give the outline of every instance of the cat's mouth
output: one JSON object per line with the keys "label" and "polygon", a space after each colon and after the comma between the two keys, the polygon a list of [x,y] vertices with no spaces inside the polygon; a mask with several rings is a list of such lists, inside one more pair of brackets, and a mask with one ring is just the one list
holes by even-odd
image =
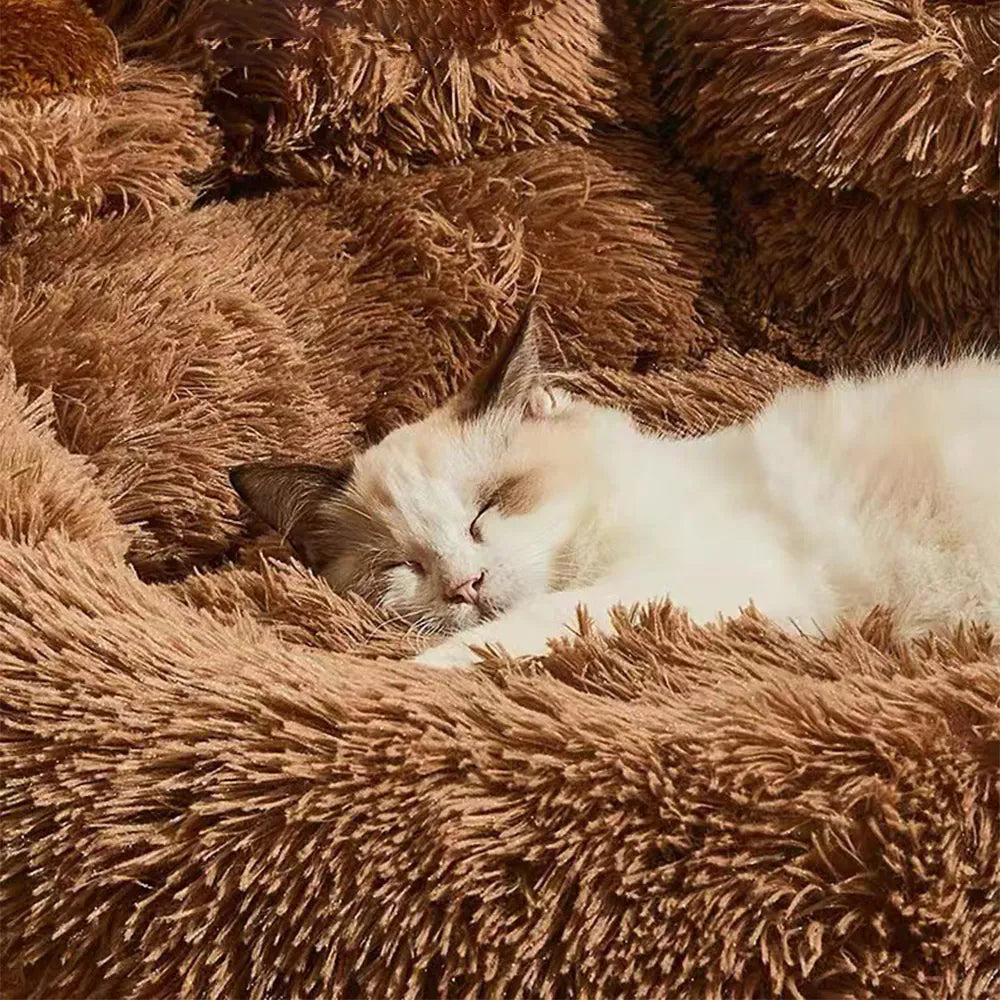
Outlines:
{"label": "cat's mouth", "polygon": [[452,615],[447,623],[450,631],[458,631],[473,627],[486,622],[502,614],[506,609],[497,602],[486,599],[462,607],[461,611]]}
{"label": "cat's mouth", "polygon": [[508,610],[507,606],[488,598],[479,600],[474,606],[478,614],[480,621],[487,621],[496,617]]}

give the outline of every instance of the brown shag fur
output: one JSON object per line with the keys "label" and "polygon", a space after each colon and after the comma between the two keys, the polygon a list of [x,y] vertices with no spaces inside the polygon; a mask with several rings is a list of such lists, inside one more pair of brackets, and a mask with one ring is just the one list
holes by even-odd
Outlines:
{"label": "brown shag fur", "polygon": [[112,88],[118,64],[118,51],[114,34],[79,0],[0,0],[0,97],[38,97],[66,93],[99,93]]}
{"label": "brown shag fur", "polygon": [[86,90],[54,96],[0,97],[0,235],[9,236],[18,229],[32,229],[45,221],[67,222],[137,209],[149,215],[180,206],[189,207],[197,195],[199,178],[211,167],[219,142],[197,100],[196,85],[190,76],[152,64],[137,62],[127,64],[114,74],[113,85],[97,95]]}
{"label": "brown shag fur", "polygon": [[997,3],[915,2],[908,0],[644,0],[664,110],[670,114],[675,140],[692,167],[713,172],[712,184],[730,213],[729,251],[721,267],[729,309],[752,323],[778,322],[794,355],[826,366],[875,361],[898,353],[935,353],[1000,341],[1000,303],[997,200],[1000,193],[1000,20]]}
{"label": "brown shag fur", "polygon": [[[81,9],[54,0],[34,7],[36,34],[4,33],[21,96],[0,97],[0,188],[8,245],[0,250],[0,902],[0,991],[9,998],[666,998],[988,998],[1000,987],[1000,648],[979,628],[902,647],[892,636],[892,609],[874,609],[863,627],[824,641],[789,635],[753,615],[698,628],[669,606],[623,611],[615,637],[581,631],[538,662],[491,661],[472,672],[424,671],[407,662],[422,640],[373,607],[332,593],[241,512],[224,476],[228,464],[268,456],[331,459],[423,411],[464,379],[531,291],[551,316],[547,361],[577,393],[631,410],[642,424],[672,434],[704,433],[753,414],[779,389],[830,368],[997,340],[995,65],[984,57],[997,5],[870,0],[649,0],[669,127],[692,171],[656,146],[634,24],[618,0],[302,0],[94,0],[117,35],[126,62],[101,62],[111,49],[55,50],[67,23],[89,23]],[[325,184],[250,198],[245,180],[194,208],[207,169],[216,177]],[[219,116],[226,148],[216,144],[203,101]]]}
{"label": "brown shag fur", "polygon": [[718,996],[987,997],[996,976],[998,840],[996,767],[1000,670],[989,638],[973,632],[901,652],[885,645],[879,622],[828,644],[790,637],[752,617],[697,630],[669,609],[651,609],[609,641],[586,635],[534,666],[495,665],[470,674],[441,673],[322,649],[345,641],[319,631],[310,651],[244,614],[196,612],[82,545],[55,540],[35,548],[0,542],[0,654],[4,661],[5,991],[16,996],[422,997],[435,996]]}
{"label": "brown shag fur", "polygon": [[789,172],[822,188],[861,188],[881,197],[935,202],[965,197],[996,197],[1000,192],[1000,20],[995,2],[877,0],[644,0],[662,20],[660,40],[664,68],[669,72],[675,113],[682,112],[684,138],[698,158],[724,168],[736,168],[754,159],[768,172]]}
{"label": "brown shag fur", "polygon": [[456,161],[471,154],[489,155],[547,142],[585,138],[595,129],[652,123],[654,116],[629,3],[624,0],[517,0],[513,2],[366,0],[332,5],[322,0],[229,0],[196,0],[178,5],[159,0],[105,0],[97,5],[122,34],[127,53],[168,55],[193,68],[205,67],[210,105],[225,132],[228,168],[237,175],[262,174],[297,183],[318,183],[340,172]]}
{"label": "brown shag fur", "polygon": [[846,365],[885,360],[899,353],[940,354],[978,347],[996,339],[1000,324],[1000,218],[995,202],[966,200],[927,205],[911,201],[881,201],[866,192],[817,190],[789,177],[760,178],[748,170],[731,187],[736,214],[754,249],[750,255],[736,254],[730,274],[729,296],[741,299],[741,306],[777,317],[788,330],[795,329],[794,347],[797,357]]}

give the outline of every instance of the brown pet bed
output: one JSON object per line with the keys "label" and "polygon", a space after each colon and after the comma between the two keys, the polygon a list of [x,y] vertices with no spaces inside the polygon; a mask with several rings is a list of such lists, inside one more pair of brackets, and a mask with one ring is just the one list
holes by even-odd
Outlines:
{"label": "brown pet bed", "polygon": [[754,613],[699,629],[668,605],[623,611],[612,639],[581,631],[538,662],[493,660],[470,672],[432,672],[407,662],[421,640],[359,600],[338,597],[299,567],[239,506],[224,476],[229,464],[265,456],[334,459],[425,410],[463,380],[533,289],[552,320],[547,359],[580,394],[630,409],[643,424],[673,434],[701,433],[753,414],[783,385],[824,377],[832,368],[997,342],[997,60],[987,45],[997,5],[966,3],[624,0],[357,0],[172,0],[0,0],[0,670],[3,866],[0,989],[4,998],[607,997],[987,998],[1000,990],[1000,657],[996,636],[972,627],[904,647],[893,639],[892,608],[874,608],[864,626],[824,641],[787,634]]}

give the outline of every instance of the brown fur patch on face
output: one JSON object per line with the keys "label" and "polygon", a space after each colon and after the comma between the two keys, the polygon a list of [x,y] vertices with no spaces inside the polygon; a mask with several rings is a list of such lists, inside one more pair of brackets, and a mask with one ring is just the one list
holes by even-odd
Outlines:
{"label": "brown fur patch on face", "polygon": [[323,511],[315,533],[321,540],[321,560],[316,570],[338,593],[352,591],[376,603],[380,595],[379,575],[386,563],[395,561],[400,555],[384,515],[394,504],[386,488],[381,483],[363,489],[349,488]]}
{"label": "brown fur patch on face", "polygon": [[544,492],[544,483],[542,475],[538,473],[525,473],[506,477],[495,489],[492,495],[492,502],[505,516],[511,516],[528,513],[540,503]]}

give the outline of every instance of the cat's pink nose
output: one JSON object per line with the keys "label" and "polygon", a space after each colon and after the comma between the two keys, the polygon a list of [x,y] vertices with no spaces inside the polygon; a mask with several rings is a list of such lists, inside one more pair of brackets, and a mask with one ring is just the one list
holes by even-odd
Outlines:
{"label": "cat's pink nose", "polygon": [[476,604],[478,600],[478,594],[485,576],[485,572],[480,572],[477,576],[471,577],[451,588],[447,595],[448,602],[459,603]]}

